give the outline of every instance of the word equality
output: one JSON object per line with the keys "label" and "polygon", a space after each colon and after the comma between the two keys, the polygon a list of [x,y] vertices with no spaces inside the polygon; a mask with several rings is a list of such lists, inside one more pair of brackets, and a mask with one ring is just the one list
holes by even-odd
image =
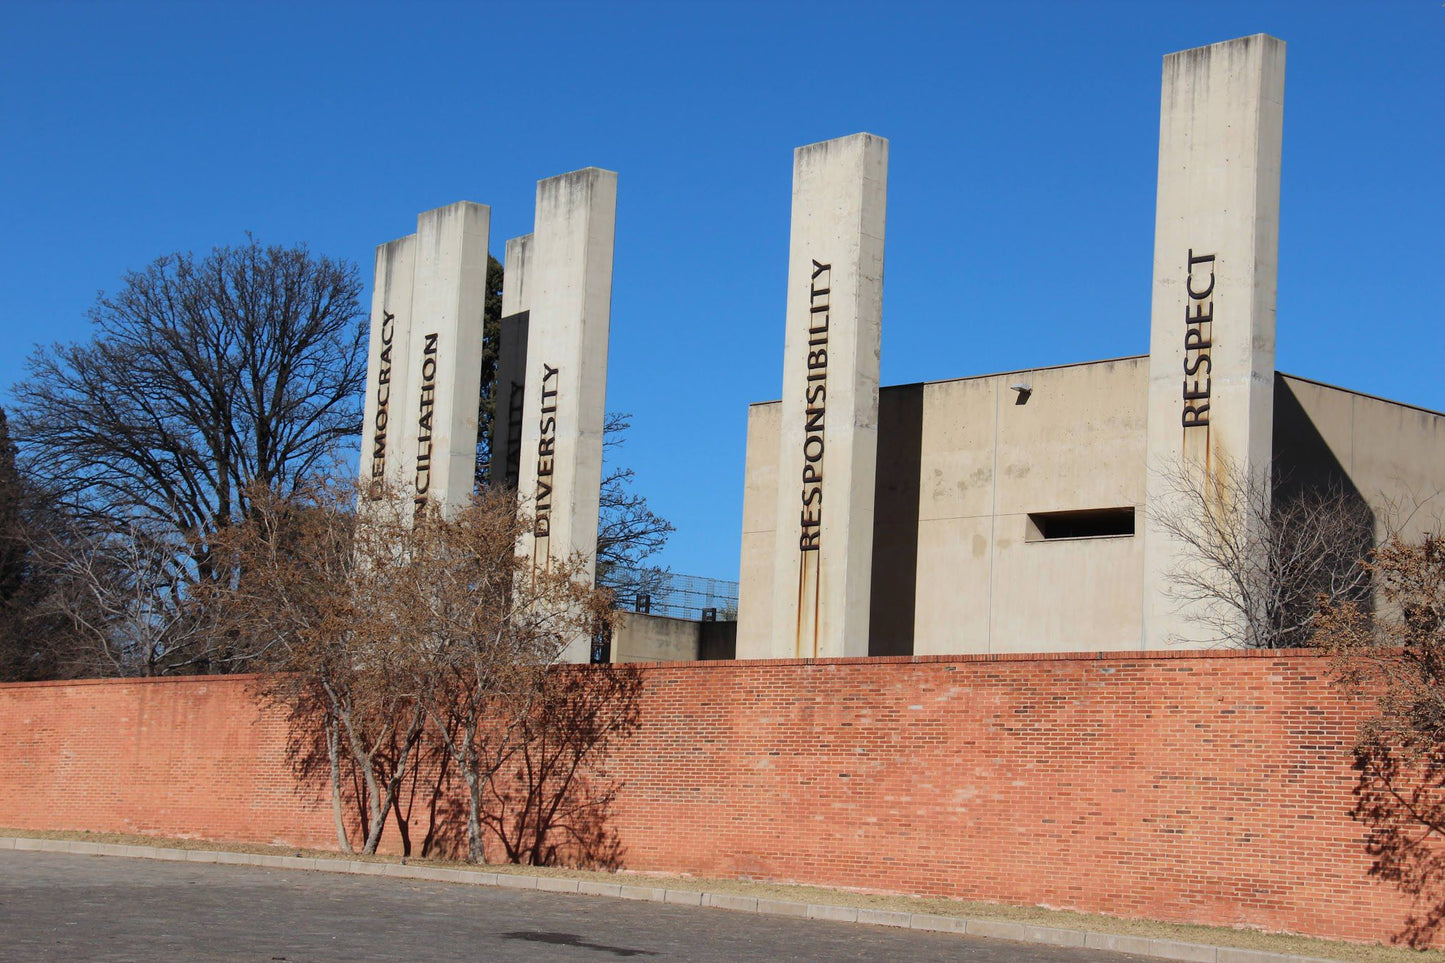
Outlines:
{"label": "word equality", "polygon": [[822,469],[825,446],[824,425],[825,421],[830,303],[831,265],[814,260],[810,288],[809,322],[805,390],[805,410],[800,523],[799,551],[818,551],[820,547],[823,473]]}
{"label": "word equality", "polygon": [[[1214,263],[1215,254],[1195,256],[1191,248],[1188,252],[1188,271],[1186,279],[1187,299],[1185,318],[1183,399],[1182,424],[1184,428],[1208,426],[1210,405],[1212,364],[1209,352],[1212,346],[1212,295],[1215,285]],[[1208,264],[1209,276],[1207,285],[1201,291],[1196,289],[1194,279],[1195,267]]]}

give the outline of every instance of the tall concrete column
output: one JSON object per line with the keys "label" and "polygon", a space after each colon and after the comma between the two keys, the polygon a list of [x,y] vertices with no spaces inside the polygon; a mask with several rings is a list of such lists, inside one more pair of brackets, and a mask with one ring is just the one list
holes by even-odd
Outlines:
{"label": "tall concrete column", "polygon": [[[540,568],[581,552],[591,577],[595,560],[601,477],[617,181],[615,172],[589,168],[538,182],[530,269],[526,274],[529,315],[519,491],[535,521],[518,548]],[[590,638],[572,639],[563,655],[565,661],[588,662]]]}
{"label": "tall concrete column", "polygon": [[380,497],[384,489],[402,484],[402,460],[404,425],[411,415],[407,386],[412,309],[415,235],[411,235],[377,246],[376,253],[360,469],[362,488],[374,497]]}
{"label": "tall concrete column", "polygon": [[779,457],[772,630],[773,657],[867,656],[869,623],[888,146],[885,139],[862,133],[801,147],[795,151]]}
{"label": "tall concrete column", "polygon": [[1175,481],[1182,474],[1190,486],[1206,492],[1223,471],[1233,465],[1260,484],[1267,484],[1271,457],[1280,172],[1285,44],[1261,34],[1167,55],[1163,68],[1149,377],[1145,541],[1144,644],[1146,648],[1215,642],[1218,633],[1201,623],[1199,610],[1171,595],[1176,573],[1201,562],[1159,528],[1159,517],[1180,510]]}
{"label": "tall concrete column", "polygon": [[529,294],[527,281],[531,266],[532,235],[528,234],[506,241],[498,358],[494,388],[494,408],[489,480],[492,485],[516,489],[519,480],[522,425],[525,399],[525,378],[529,321]]}
{"label": "tall concrete column", "polygon": [[404,421],[403,478],[412,490],[417,512],[432,504],[446,511],[465,504],[474,490],[483,327],[489,232],[489,206],[468,202],[459,202],[418,215],[407,389],[410,399]]}

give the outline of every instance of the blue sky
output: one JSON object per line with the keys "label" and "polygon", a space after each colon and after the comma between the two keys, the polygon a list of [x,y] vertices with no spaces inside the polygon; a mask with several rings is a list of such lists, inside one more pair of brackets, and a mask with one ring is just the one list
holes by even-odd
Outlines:
{"label": "blue sky", "polygon": [[413,231],[416,212],[464,198],[492,205],[492,251],[530,229],[535,180],[592,164],[620,172],[608,407],[635,415],[624,457],[655,507],[679,527],[664,561],[680,572],[736,579],[747,403],[779,397],[792,147],[865,129],[891,139],[882,379],[888,385],[1147,352],[1160,67],[1166,52],[1266,31],[1288,42],[1278,320],[1279,369],[1443,411],[1442,350],[1445,345],[1445,9],[1437,0],[1271,3],[851,3],[296,3],[3,3],[8,51],[0,63],[0,293],[0,322],[10,349],[0,356],[0,386],[15,382],[34,343],[84,338],[94,295],[162,253],[239,242],[249,230],[265,242],[297,243],[370,266],[374,244]]}

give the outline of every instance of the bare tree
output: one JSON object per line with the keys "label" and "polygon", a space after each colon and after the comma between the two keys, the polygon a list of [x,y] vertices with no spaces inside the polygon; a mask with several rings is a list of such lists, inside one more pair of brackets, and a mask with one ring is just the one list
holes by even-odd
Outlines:
{"label": "bare tree", "polygon": [[1365,601],[1371,595],[1369,569],[1364,563],[1373,544],[1374,515],[1360,497],[1331,482],[1320,487],[1284,486],[1278,476],[1273,483],[1224,458],[1207,474],[1183,465],[1161,473],[1167,488],[1160,505],[1149,507],[1153,527],[1186,548],[1170,575],[1170,593],[1184,614],[1208,636],[1197,641],[1256,648],[1281,648],[1309,645],[1322,599],[1334,601]]}
{"label": "bare tree", "polygon": [[497,402],[495,395],[497,365],[500,358],[502,294],[504,275],[503,265],[488,254],[483,313],[483,343],[478,410],[475,473],[475,485],[479,489],[485,486],[489,477]]}
{"label": "bare tree", "polygon": [[313,751],[319,739],[330,781],[339,846],[352,851],[346,816],[346,772],[354,773],[359,786],[354,798],[363,826],[361,850],[375,852],[387,819],[423,741],[426,717],[415,687],[427,681],[418,671],[419,653],[396,606],[406,606],[394,583],[405,578],[412,531],[409,500],[399,497],[366,499],[364,518],[355,513],[357,490],[352,484],[316,484],[283,496],[257,488],[248,493],[250,517],[218,534],[215,553],[235,578],[200,585],[205,610],[224,613],[216,622],[222,636],[254,655],[251,665],[272,670],[259,685],[263,697],[286,708],[293,727],[293,756],[304,770],[319,753]]}
{"label": "bare tree", "polygon": [[29,377],[16,387],[18,432],[27,467],[91,523],[138,523],[153,533],[170,529],[204,575],[211,534],[247,514],[246,492],[252,483],[282,493],[331,468],[337,445],[359,432],[365,363],[359,277],[353,264],[312,255],[305,247],[265,247],[250,239],[240,247],[219,247],[201,259],[187,253],[163,256],[142,270],[128,273],[119,292],[101,295],[89,314],[95,332],[89,343],[49,346],[29,358]]}
{"label": "bare tree", "polygon": [[65,620],[59,617],[48,601],[59,585],[55,573],[35,548],[35,534],[64,529],[67,521],[48,494],[23,477],[17,468],[15,446],[11,443],[5,412],[0,409],[0,681],[29,681],[90,673],[81,657],[84,651]]}
{"label": "bare tree", "polygon": [[1382,604],[1373,609],[1348,599],[1324,602],[1317,625],[1317,640],[1332,653],[1335,680],[1352,694],[1372,697],[1376,709],[1362,725],[1355,749],[1358,778],[1353,816],[1367,827],[1366,847],[1373,860],[1372,874],[1395,885],[1416,901],[1401,937],[1413,947],[1427,947],[1445,924],[1445,758],[1445,539],[1437,529],[1415,542],[1394,535],[1373,553],[1368,566],[1378,582]]}
{"label": "bare tree", "polygon": [[[205,611],[220,613],[214,628],[227,644],[265,654],[254,663],[277,671],[263,686],[263,696],[288,708],[293,727],[293,758],[306,764],[326,760],[340,845],[350,847],[346,815],[354,803],[365,827],[361,849],[373,852],[407,779],[428,746],[439,748],[467,787],[467,858],[484,858],[482,808],[493,775],[528,736],[527,722],[546,698],[545,676],[568,643],[607,624],[611,600],[582,579],[582,558],[559,559],[537,571],[515,549],[528,522],[511,493],[492,491],[445,515],[434,510],[417,517],[404,491],[358,500],[355,485],[313,486],[284,497],[257,491],[249,493],[250,517],[217,535],[217,562],[234,576],[205,583],[196,590]],[[354,774],[358,788],[348,797],[348,774]]]}
{"label": "bare tree", "polygon": [[211,614],[179,588],[174,532],[154,532],[154,526],[134,520],[103,528],[65,520],[29,533],[29,549],[48,574],[47,592],[37,603],[39,611],[59,621],[72,635],[60,672],[69,676],[149,676],[172,672],[218,671],[248,656],[231,648],[214,630]]}
{"label": "bare tree", "polygon": [[543,697],[546,674],[569,644],[605,628],[610,618],[610,595],[583,578],[586,568],[582,557],[554,558],[548,566],[538,566],[516,552],[517,539],[530,523],[509,492],[487,491],[461,510],[445,515],[433,512],[413,527],[405,565],[392,585],[409,604],[396,610],[409,620],[401,630],[423,658],[415,687],[434,731],[467,789],[467,860],[475,862],[485,859],[483,813],[490,782],[526,736],[525,723]]}
{"label": "bare tree", "polygon": [[599,497],[599,527],[597,543],[597,584],[611,590],[619,601],[656,593],[666,581],[667,571],[661,567],[648,565],[647,561],[662,550],[674,529],[672,524],[651,510],[645,497],[636,491],[634,470],[616,464],[617,455],[625,442],[627,430],[631,427],[631,414],[612,412],[607,415],[604,426],[604,470]]}

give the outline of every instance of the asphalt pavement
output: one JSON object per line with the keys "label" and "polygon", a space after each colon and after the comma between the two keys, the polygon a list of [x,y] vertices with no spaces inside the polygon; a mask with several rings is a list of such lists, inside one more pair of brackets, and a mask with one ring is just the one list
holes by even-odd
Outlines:
{"label": "asphalt pavement", "polygon": [[1027,945],[962,936],[599,897],[316,872],[42,852],[0,851],[0,960],[253,960],[292,963],[329,960],[430,960],[445,961],[638,959],[715,961],[768,960],[875,960],[1075,963],[1141,960],[1147,958],[1093,950]]}

